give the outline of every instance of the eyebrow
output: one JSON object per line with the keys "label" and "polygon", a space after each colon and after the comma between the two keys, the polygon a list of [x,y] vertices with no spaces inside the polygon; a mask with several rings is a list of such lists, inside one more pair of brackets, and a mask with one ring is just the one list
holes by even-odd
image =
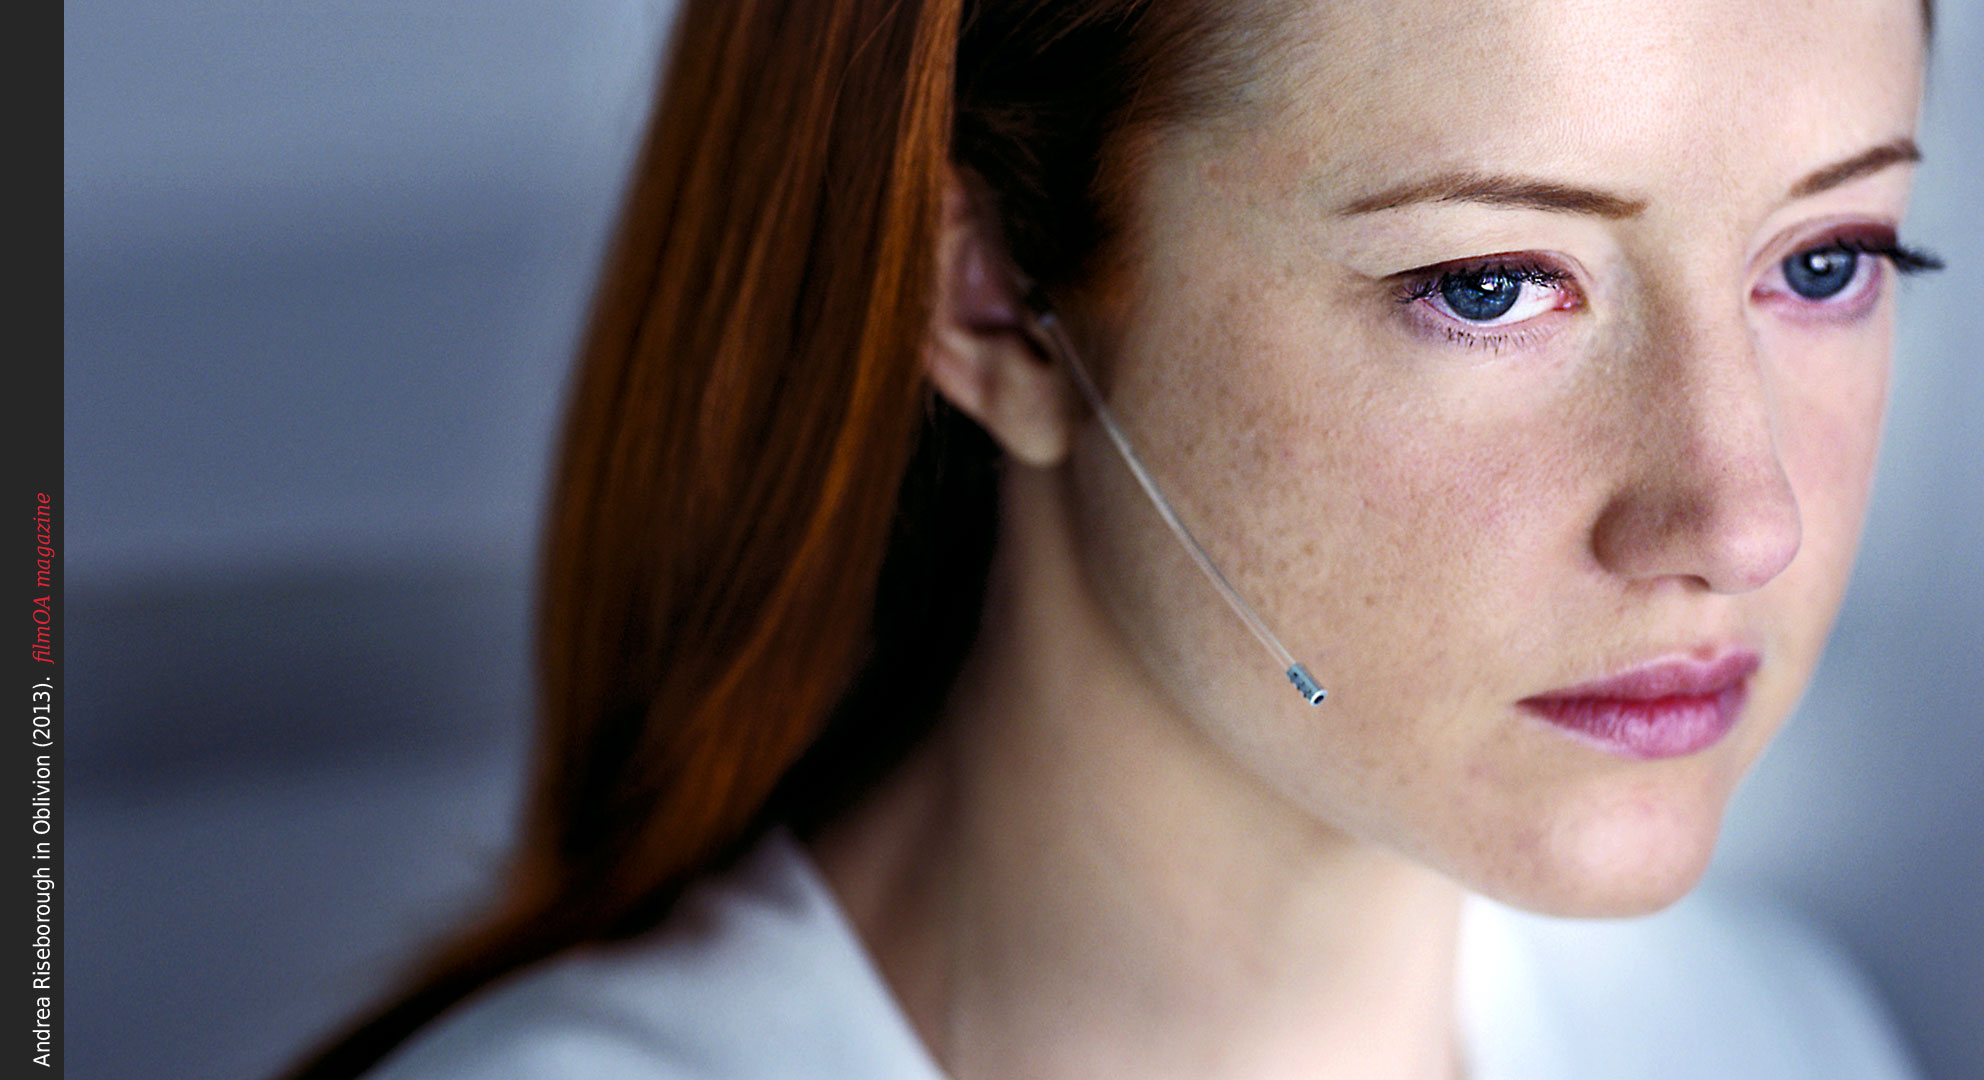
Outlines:
{"label": "eyebrow", "polygon": [[1902,137],[1880,145],[1833,165],[1819,169],[1797,184],[1789,191],[1792,199],[1809,197],[1897,163],[1910,163],[1920,161],[1922,156],[1917,144],[1910,138]]}
{"label": "eyebrow", "polygon": [[[1337,211],[1345,216],[1376,212],[1424,202],[1466,202],[1589,215],[1612,219],[1632,218],[1645,210],[1647,201],[1536,178],[1456,170],[1408,182],[1356,200]],[[1921,152],[1913,140],[1903,136],[1817,170],[1793,185],[1788,196],[1794,200],[1813,196],[1894,164],[1921,160]]]}

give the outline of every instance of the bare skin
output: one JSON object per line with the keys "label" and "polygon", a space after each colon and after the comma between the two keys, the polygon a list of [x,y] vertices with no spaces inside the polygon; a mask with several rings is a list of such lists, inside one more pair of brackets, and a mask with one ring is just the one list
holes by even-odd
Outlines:
{"label": "bare skin", "polygon": [[[1446,1077],[1459,1069],[1452,1003],[1457,912],[1467,890],[1553,914],[1616,915],[1656,910],[1688,891],[1706,866],[1729,794],[1803,692],[1837,608],[1860,529],[1886,392],[1895,274],[1887,259],[1863,254],[1842,290],[1817,300],[1787,288],[1787,258],[1896,228],[1906,203],[1923,65],[1914,0],[1485,3],[1336,0],[1295,3],[1241,120],[1166,136],[1142,185],[1127,277],[1079,338],[1144,457],[1229,577],[1333,691],[1321,709],[1305,707],[1179,549],[1023,318],[985,224],[955,192],[946,227],[929,377],[1005,447],[1001,524],[983,628],[934,734],[901,771],[815,842],[818,859],[918,1031],[954,1077]],[[1738,725],[1706,750],[1634,761],[1576,741],[1515,703],[1653,660],[1737,650],[1761,657]],[[1496,263],[1548,268],[1502,318],[1468,320],[1440,293],[1409,295],[1416,272]],[[1494,177],[1540,179],[1554,195],[1419,199]]]}

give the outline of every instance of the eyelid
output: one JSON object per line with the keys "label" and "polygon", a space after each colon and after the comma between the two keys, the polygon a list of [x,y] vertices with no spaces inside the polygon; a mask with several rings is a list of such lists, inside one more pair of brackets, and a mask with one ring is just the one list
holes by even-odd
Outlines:
{"label": "eyelid", "polygon": [[[1396,311],[1418,332],[1464,348],[1500,350],[1503,346],[1532,344],[1555,332],[1547,316],[1559,311],[1583,307],[1587,300],[1572,260],[1539,251],[1516,251],[1466,258],[1427,266],[1391,275]],[[1501,272],[1527,283],[1563,291],[1567,301],[1519,322],[1503,324],[1474,323],[1433,309],[1427,301],[1437,296],[1449,275]]]}
{"label": "eyelid", "polygon": [[1397,284],[1396,298],[1403,304],[1431,296],[1440,289],[1449,276],[1489,272],[1502,272],[1521,282],[1556,286],[1572,280],[1574,275],[1545,256],[1531,252],[1515,252],[1456,260],[1394,274],[1393,279]]}
{"label": "eyelid", "polygon": [[1885,259],[1893,270],[1904,275],[1943,269],[1943,260],[1931,251],[1902,244],[1898,237],[1898,225],[1891,221],[1860,218],[1835,219],[1818,223],[1786,240],[1765,248],[1767,258],[1760,262],[1757,273],[1768,274],[1780,267],[1784,260],[1798,254],[1835,247]]}
{"label": "eyelid", "polygon": [[1888,272],[1903,276],[1941,270],[1944,264],[1940,257],[1929,251],[1900,243],[1895,226],[1889,223],[1859,221],[1820,230],[1784,250],[1765,265],[1751,291],[1753,295],[1791,297],[1799,304],[1815,308],[1838,305],[1834,298],[1814,299],[1798,297],[1784,278],[1784,265],[1789,259],[1808,253],[1835,250],[1850,251],[1861,257],[1876,260],[1884,278]]}

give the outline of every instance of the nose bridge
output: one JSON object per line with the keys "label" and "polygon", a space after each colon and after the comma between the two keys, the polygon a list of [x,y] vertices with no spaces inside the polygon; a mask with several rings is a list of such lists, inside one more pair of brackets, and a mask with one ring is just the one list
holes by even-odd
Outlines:
{"label": "nose bridge", "polygon": [[1760,587],[1782,571],[1796,553],[1802,535],[1797,502],[1780,454],[1775,389],[1741,304],[1718,305],[1709,291],[1686,294],[1674,289],[1650,307],[1637,346],[1622,366],[1629,458],[1594,530],[1594,552],[1612,571],[1633,578],[1692,577],[1717,592],[1741,592]]}

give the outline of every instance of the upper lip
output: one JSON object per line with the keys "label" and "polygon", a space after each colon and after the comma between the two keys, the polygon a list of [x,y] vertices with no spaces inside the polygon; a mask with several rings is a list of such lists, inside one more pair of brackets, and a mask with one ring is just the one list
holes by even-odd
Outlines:
{"label": "upper lip", "polygon": [[1603,678],[1526,698],[1524,702],[1544,702],[1584,699],[1655,700],[1668,697],[1718,694],[1740,683],[1755,671],[1760,663],[1760,656],[1750,648],[1724,649],[1705,659],[1689,656],[1669,657],[1642,664]]}

